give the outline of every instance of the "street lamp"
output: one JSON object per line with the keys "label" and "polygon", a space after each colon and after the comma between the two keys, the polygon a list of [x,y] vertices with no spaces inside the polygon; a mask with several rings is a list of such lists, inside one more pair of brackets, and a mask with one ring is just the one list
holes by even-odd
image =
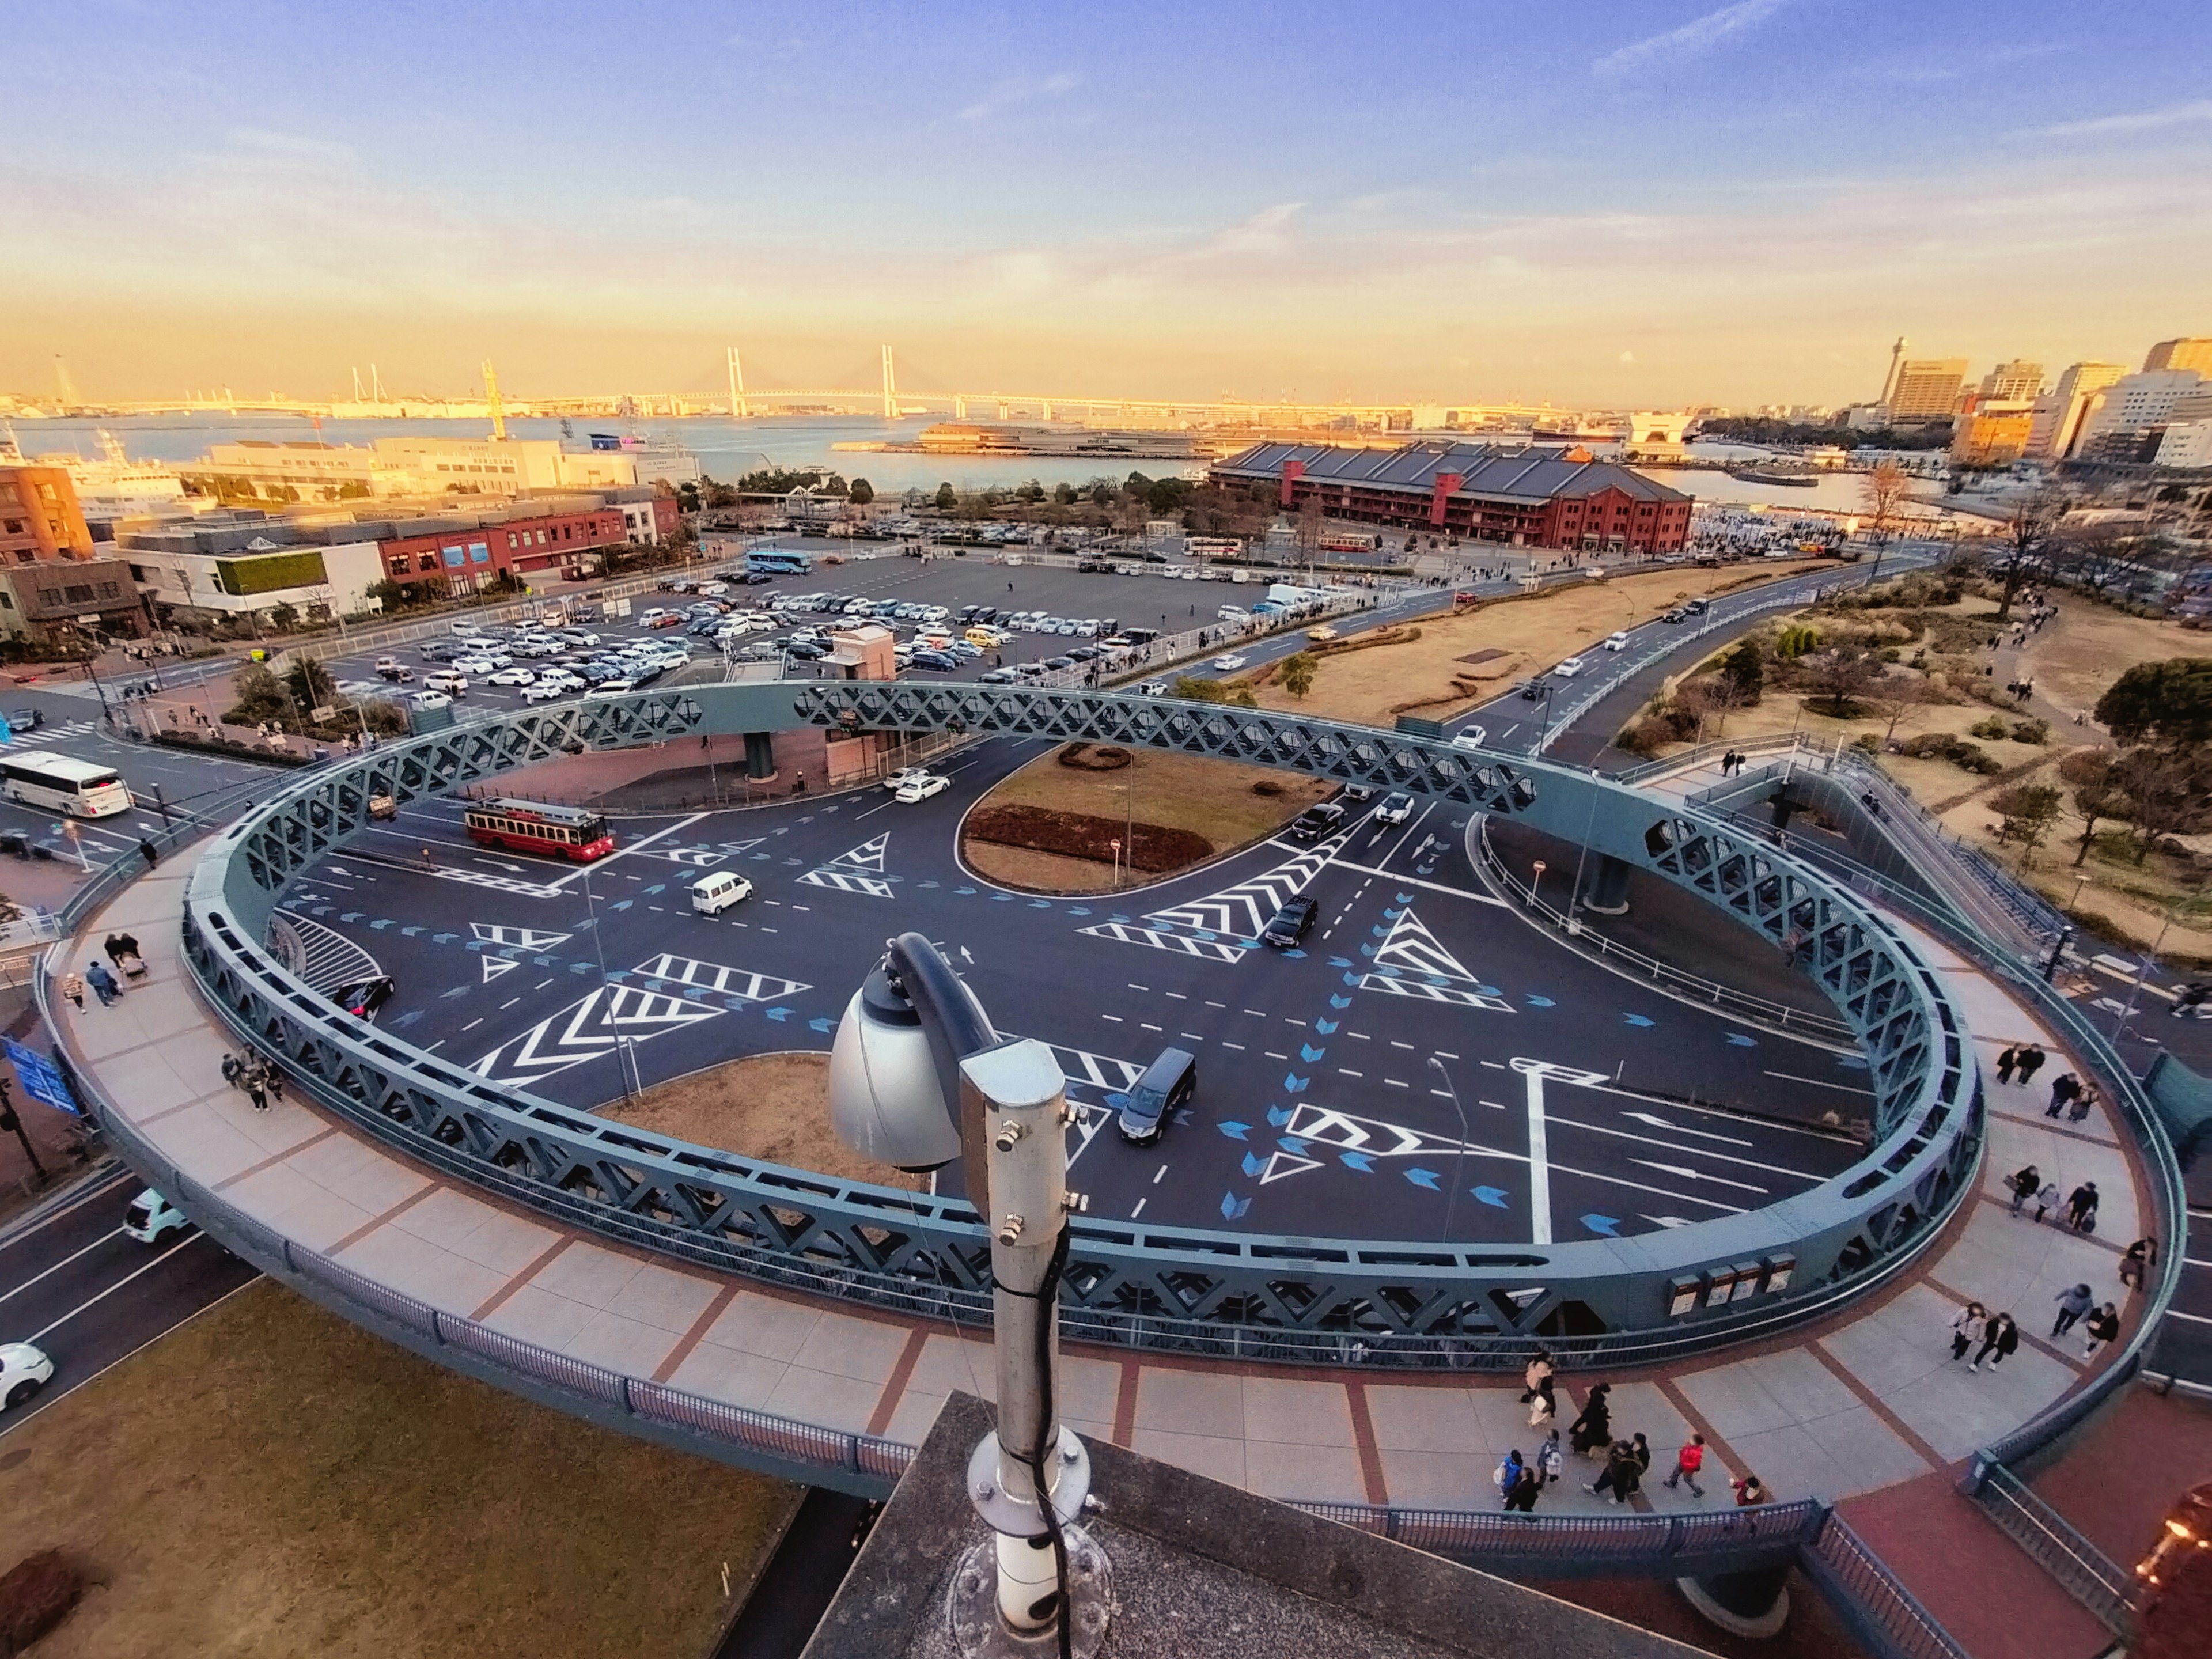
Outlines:
{"label": "street lamp", "polygon": [[1462,1131],[1460,1141],[1455,1152],[1452,1176],[1449,1192],[1443,1241],[1448,1247],[1451,1246],[1456,1196],[1463,1172],[1463,1159],[1470,1133],[1464,1110],[1450,1076],[1440,1059],[1431,1054],[1427,1062],[1444,1081],[1447,1095],[1455,1109]]}
{"label": "street lamp", "polygon": [[1540,892],[1541,878],[1547,867],[1547,861],[1539,860],[1533,862],[1532,869],[1533,872],[1530,890],[1530,900],[1533,906],[1540,903]]}

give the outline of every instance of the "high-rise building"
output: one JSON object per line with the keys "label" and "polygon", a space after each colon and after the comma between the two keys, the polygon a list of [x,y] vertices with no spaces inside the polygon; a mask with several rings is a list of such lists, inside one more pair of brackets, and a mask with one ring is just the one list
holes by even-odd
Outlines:
{"label": "high-rise building", "polygon": [[2094,444],[2105,452],[2118,456],[2125,447],[2125,438],[2147,438],[2153,428],[2165,425],[2178,401],[2199,389],[2204,377],[2191,369],[2165,369],[2124,376],[2094,397],[2082,420],[2075,449],[2085,454]]}
{"label": "high-rise building", "polygon": [[2053,389],[2036,398],[2034,415],[2025,453],[2030,459],[2061,459],[2072,453],[2084,415],[2093,398],[2120,380],[2127,373],[2124,364],[2091,362],[2072,364],[2062,373]]}
{"label": "high-rise building", "polygon": [[2026,360],[2014,360],[1996,365],[1981,381],[1980,395],[1984,399],[2008,402],[2034,399],[2042,389],[2043,365]]}
{"label": "high-rise building", "polygon": [[2212,378],[2212,337],[2185,337],[2160,342],[2148,349],[2142,372],[2150,373],[2164,370],[2189,369]]}
{"label": "high-rise building", "polygon": [[1990,467],[2006,466],[2023,457],[2033,422],[2033,404],[2023,399],[2000,400],[1978,397],[1972,409],[1957,417],[1948,457],[1954,466]]}
{"label": "high-rise building", "polygon": [[96,556],[94,540],[76,497],[70,473],[65,466],[40,464],[0,464],[0,564],[29,564],[61,560],[88,560]]}
{"label": "high-rise building", "polygon": [[1898,427],[1950,421],[1956,413],[1967,367],[1966,359],[1905,360],[1899,364],[1889,399],[1891,423]]}

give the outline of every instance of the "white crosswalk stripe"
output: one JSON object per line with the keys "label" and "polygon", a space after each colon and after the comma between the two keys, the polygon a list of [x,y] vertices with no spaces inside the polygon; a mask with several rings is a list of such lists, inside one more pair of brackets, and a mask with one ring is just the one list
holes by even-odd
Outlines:
{"label": "white crosswalk stripe", "polygon": [[893,897],[893,884],[883,875],[890,832],[884,832],[798,878],[803,884],[884,898]]}
{"label": "white crosswalk stripe", "polygon": [[639,1042],[721,1014],[725,1011],[710,1004],[627,987],[602,987],[483,1055],[471,1067],[478,1074],[507,1085],[528,1086],[573,1066],[612,1052],[622,1039]]}
{"label": "white crosswalk stripe", "polygon": [[356,942],[325,925],[289,910],[282,913],[300,938],[303,949],[302,980],[314,993],[325,995],[339,988],[383,972],[375,957]]}
{"label": "white crosswalk stripe", "polygon": [[513,946],[526,951],[544,952],[563,943],[572,936],[569,933],[545,931],[510,925],[471,923],[471,930],[475,939],[494,945]]}
{"label": "white crosswalk stripe", "polygon": [[710,991],[717,994],[753,1001],[767,1001],[795,996],[811,988],[806,982],[663,952],[641,963],[635,972],[651,984],[672,981]]}
{"label": "white crosswalk stripe", "polygon": [[514,896],[538,898],[551,898],[562,896],[562,890],[545,884],[528,882],[517,878],[475,870],[461,866],[439,867],[428,872],[441,879],[457,882]]}
{"label": "white crosswalk stripe", "polygon": [[1511,1004],[1502,998],[1489,996],[1478,991],[1459,987],[1433,985],[1423,980],[1395,978],[1372,972],[1361,975],[1359,988],[1407,998],[1506,1012],[1516,1012]]}
{"label": "white crosswalk stripe", "polygon": [[1238,963],[1252,946],[1221,939],[1203,939],[1131,924],[1108,922],[1078,930],[1082,933],[1229,963]]}
{"label": "white crosswalk stripe", "polygon": [[1360,988],[1408,998],[1505,1012],[1516,1012],[1511,1004],[1480,985],[1476,978],[1407,907],[1401,913],[1374,956],[1375,969],[1360,975]]}
{"label": "white crosswalk stripe", "polygon": [[1109,1091],[1127,1091],[1146,1070],[1142,1065],[1062,1045],[1048,1043],[1071,1085],[1088,1085]]}
{"label": "white crosswalk stripe", "polygon": [[1263,927],[1284,905],[1300,893],[1345,845],[1348,837],[1340,836],[1299,853],[1273,868],[1214,894],[1146,915],[1143,920],[1161,927],[1175,927],[1255,940]]}

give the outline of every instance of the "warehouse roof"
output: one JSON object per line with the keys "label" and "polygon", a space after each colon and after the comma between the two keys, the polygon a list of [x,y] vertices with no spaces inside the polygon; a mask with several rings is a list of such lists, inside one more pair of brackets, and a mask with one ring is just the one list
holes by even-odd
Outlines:
{"label": "warehouse roof", "polygon": [[1299,462],[1308,479],[1410,492],[1430,493],[1438,474],[1456,473],[1462,477],[1454,495],[1542,502],[1554,497],[1589,495],[1611,486],[1642,501],[1687,501],[1692,498],[1618,464],[1582,459],[1587,453],[1567,446],[1472,444],[1429,441],[1386,449],[1266,442],[1215,464],[1217,475],[1249,478],[1279,479],[1289,462]]}

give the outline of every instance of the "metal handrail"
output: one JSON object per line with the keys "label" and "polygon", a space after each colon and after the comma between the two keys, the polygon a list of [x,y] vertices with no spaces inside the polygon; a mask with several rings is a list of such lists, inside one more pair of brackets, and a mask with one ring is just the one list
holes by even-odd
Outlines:
{"label": "metal handrail", "polygon": [[1838,1515],[1831,1512],[1816,1540],[1799,1551],[1798,1562],[1863,1642],[1886,1659],[1969,1659],[1966,1652]]}
{"label": "metal handrail", "polygon": [[2130,1640],[2140,1603],[2134,1576],[2114,1562],[2008,1469],[1984,1453],[1976,1454],[1969,1493],[1985,1515],[2017,1543],[2116,1637]]}

